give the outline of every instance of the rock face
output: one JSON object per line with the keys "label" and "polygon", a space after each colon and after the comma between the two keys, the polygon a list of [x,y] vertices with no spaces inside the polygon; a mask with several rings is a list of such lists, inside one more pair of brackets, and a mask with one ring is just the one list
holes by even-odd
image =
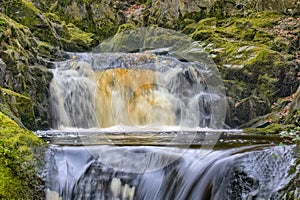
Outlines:
{"label": "rock face", "polygon": [[254,13],[246,17],[234,17],[227,19],[208,18],[187,26],[186,31],[191,32],[194,39],[201,41],[206,51],[210,53],[220,70],[223,77],[230,105],[229,114],[227,123],[231,126],[238,126],[247,122],[252,119],[266,114],[272,111],[273,105],[278,98],[288,96],[296,91],[299,84],[297,76],[299,69],[299,57],[296,49],[291,50],[290,46],[297,40],[300,27],[297,19],[293,18],[283,19],[284,16],[268,12]]}
{"label": "rock face", "polygon": [[35,126],[35,118],[33,110],[33,104],[31,99],[27,97],[14,92],[10,90],[4,88],[0,88],[0,98],[2,102],[1,103],[1,109],[6,115],[10,116],[10,118],[14,119],[18,124],[24,128],[27,127],[30,129],[35,129],[34,124]]}
{"label": "rock face", "polygon": [[124,30],[140,26],[147,26],[156,25],[177,30],[189,35],[202,44],[205,49],[213,58],[223,77],[229,101],[228,117],[227,124],[233,127],[239,126],[257,117],[262,116],[272,111],[273,105],[278,98],[290,95],[296,91],[299,83],[297,76],[299,67],[299,18],[292,17],[300,14],[300,0],[267,1],[257,0],[153,0],[126,1],[98,0],[94,1],[78,0],[71,1],[55,0],[30,1],[24,0],[10,0],[0,2],[0,36],[1,42],[0,51],[1,55],[0,86],[21,94],[28,97],[32,100],[35,119],[32,125],[25,125],[31,128],[45,129],[51,127],[48,98],[49,94],[48,86],[52,76],[47,69],[48,61],[65,59],[64,51],[89,51],[102,40]]}
{"label": "rock face", "polygon": [[[24,99],[29,98],[30,103],[23,104],[23,106],[30,106],[24,112],[19,109],[13,110],[13,102],[16,100],[8,100],[3,94],[1,97],[1,106],[2,108],[6,107],[11,109],[10,116],[14,116],[20,119],[25,126],[33,130],[37,128],[49,128],[50,122],[50,114],[45,114],[45,110],[50,110],[48,100],[49,92],[48,88],[52,75],[45,67],[38,67],[39,48],[40,41],[36,39],[28,28],[14,21],[2,14],[0,14],[0,30],[2,31],[1,38],[1,45],[0,49],[1,55],[1,66],[0,75],[1,77],[0,86],[17,93],[10,92],[6,92],[16,97],[21,97]],[[31,117],[21,117],[23,114],[28,115],[33,114]],[[22,105],[17,100],[17,105]]]}

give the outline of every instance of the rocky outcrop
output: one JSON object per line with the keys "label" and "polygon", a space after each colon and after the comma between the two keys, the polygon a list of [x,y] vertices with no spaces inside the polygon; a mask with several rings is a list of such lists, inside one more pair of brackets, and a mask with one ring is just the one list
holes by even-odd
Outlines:
{"label": "rocky outcrop", "polygon": [[[14,121],[1,112],[0,113],[0,183],[0,199],[44,199],[43,183],[37,175],[37,171],[42,165],[43,160],[39,158],[37,152],[40,152],[40,156],[44,154],[44,149],[45,143],[31,132],[18,126]],[[11,97],[13,97],[13,93]]]}
{"label": "rocky outcrop", "polygon": [[[51,122],[49,112],[50,109],[48,101],[49,91],[48,87],[52,77],[52,74],[48,71],[46,67],[39,66],[40,48],[39,42],[41,43],[31,32],[28,28],[16,22],[4,15],[0,14],[1,43],[0,49],[1,55],[1,66],[0,77],[1,75],[0,87],[6,88],[8,92],[5,94],[12,94],[13,98],[9,101],[5,95],[1,95],[1,108],[7,108],[5,112],[7,114],[10,109],[10,116],[14,119],[19,118],[22,124],[26,127],[33,130],[36,128],[49,128]],[[17,109],[12,109],[15,107],[14,102],[18,105],[23,105],[25,109],[28,105],[32,109],[20,111],[21,107]],[[31,98],[25,103],[20,103],[16,97],[22,97],[21,99]],[[29,117],[25,115],[31,115],[33,112],[33,115]]]}
{"label": "rocky outcrop", "polygon": [[[97,41],[102,40],[113,35],[121,24],[125,23],[125,16],[123,12],[125,10],[135,3],[135,1],[128,1],[120,0],[122,1],[106,0],[97,0],[93,1],[79,0],[72,1],[68,0],[43,0],[41,1],[33,1],[36,7],[40,9],[41,11],[46,13],[50,12],[54,15],[57,16],[68,24],[73,24],[77,27],[86,32],[90,33],[94,33],[94,37]],[[65,33],[65,31],[62,32]]]}
{"label": "rocky outcrop", "polygon": [[0,88],[0,100],[1,98],[0,110],[11,118],[19,124],[19,126],[23,127],[23,128],[27,127],[30,129],[35,129],[35,118],[33,108],[33,104],[31,99],[27,97],[14,92],[8,89],[2,88]]}
{"label": "rocky outcrop", "polygon": [[300,14],[300,0],[270,0],[266,1],[260,0],[195,0],[167,0],[163,1],[159,0],[153,0],[151,1],[147,1],[148,9],[146,7],[144,14],[144,19],[146,19],[144,23],[148,24],[157,24],[164,27],[175,29],[181,29],[192,21],[197,21],[209,17],[218,17],[241,16],[245,16],[252,12],[271,11],[292,15]]}
{"label": "rocky outcrop", "polygon": [[205,50],[210,53],[222,74],[229,101],[228,117],[227,124],[233,127],[241,125],[257,117],[262,116],[272,111],[275,103],[278,98],[288,96],[295,92],[299,84],[298,75],[300,62],[296,50],[291,51],[290,47],[298,37],[298,33],[300,29],[297,18],[288,18],[284,15],[268,12],[252,13],[246,17],[235,17],[220,19],[214,17],[201,20],[186,27],[184,31],[188,33],[192,33],[193,38],[201,42]]}
{"label": "rocky outcrop", "polygon": [[[83,31],[74,25],[70,23],[66,23],[53,13],[44,13],[37,9],[35,5],[30,1],[22,0],[13,2],[9,1],[2,2],[3,6],[5,9],[4,13],[9,17],[19,23],[29,28],[32,33],[39,40],[43,42],[38,44],[41,51],[42,46],[52,46],[60,48],[65,50],[72,51],[87,51],[90,45],[93,41],[92,37],[93,35],[92,33],[88,33]],[[45,44],[45,42],[48,43],[50,44]]]}

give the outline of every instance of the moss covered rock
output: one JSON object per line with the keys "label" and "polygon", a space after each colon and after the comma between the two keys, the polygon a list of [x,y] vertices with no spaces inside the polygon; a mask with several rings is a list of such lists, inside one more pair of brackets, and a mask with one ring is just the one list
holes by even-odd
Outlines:
{"label": "moss covered rock", "polygon": [[[215,17],[203,19],[196,23],[191,24],[183,31],[192,32],[191,36],[202,43],[206,51],[210,53],[222,73],[227,94],[229,98],[230,107],[228,110],[228,118],[227,123],[231,126],[239,126],[257,117],[262,116],[272,111],[272,107],[278,98],[290,95],[295,92],[299,84],[297,77],[299,69],[294,60],[294,53],[289,52],[288,47],[291,41],[279,34],[280,31],[276,31],[272,28],[277,27],[285,16],[281,14],[270,12],[260,12],[250,14],[246,17],[236,16],[223,19],[219,19]],[[294,23],[297,23],[295,18]]]}
{"label": "moss covered rock", "polygon": [[8,16],[16,21],[21,24],[29,28],[35,37],[42,41],[47,42],[55,46],[61,47],[63,49],[69,51],[87,51],[90,45],[93,41],[92,37],[93,35],[92,33],[88,33],[83,31],[72,24],[66,23],[53,13],[44,13],[39,10],[32,1],[24,0],[20,0],[18,1],[7,1],[3,3],[6,8],[5,12]]}
{"label": "moss covered rock", "polygon": [[16,22],[0,12],[0,32],[1,30],[0,39],[1,44],[0,46],[1,58],[6,65],[8,65],[7,68],[18,70],[16,66],[21,65],[28,65],[36,62],[37,53],[35,49],[37,43],[36,39],[28,28]]}
{"label": "moss covered rock", "polygon": [[[51,119],[49,112],[50,108],[48,99],[49,95],[49,84],[52,78],[52,73],[45,67],[40,66],[36,63],[41,63],[42,52],[39,48],[41,42],[35,37],[27,27],[19,23],[0,13],[0,26],[1,34],[0,57],[1,61],[0,78],[1,76],[0,86],[8,89],[6,93],[1,92],[1,107],[6,110],[4,112],[10,116],[20,124],[20,122],[28,128],[30,129],[41,128],[49,128]],[[57,55],[59,51],[55,50],[49,43],[48,49],[52,55],[46,57],[50,60],[60,57],[55,55]],[[20,103],[20,99],[27,99],[26,103]],[[8,93],[14,97],[8,99]],[[25,111],[20,111],[23,109],[22,106],[24,106]],[[15,108],[17,104],[19,107]],[[26,109],[30,107],[31,110]]]}
{"label": "moss covered rock", "polygon": [[19,124],[25,128],[26,127],[30,129],[35,129],[35,120],[33,107],[33,103],[31,99],[23,95],[14,92],[8,89],[2,88],[0,88],[0,91],[1,111],[12,117],[15,121],[19,121]]}
{"label": "moss covered rock", "polygon": [[43,150],[44,142],[32,133],[19,127],[16,123],[1,112],[0,113],[0,199],[44,199],[43,184],[37,174],[38,167],[41,163],[35,152]]}
{"label": "moss covered rock", "polygon": [[[43,0],[41,1],[33,1],[35,4],[42,12],[47,13],[54,15],[60,19],[60,21],[64,21],[66,25],[71,24],[79,28],[86,33],[94,33],[94,38],[99,41],[112,36],[117,30],[119,25],[125,23],[125,15],[123,12],[131,6],[134,2],[123,1],[101,0],[90,1],[84,0],[72,0],[74,1],[66,0]],[[88,35],[80,39],[87,38],[92,38],[88,36]],[[73,34],[70,30],[69,34]]]}

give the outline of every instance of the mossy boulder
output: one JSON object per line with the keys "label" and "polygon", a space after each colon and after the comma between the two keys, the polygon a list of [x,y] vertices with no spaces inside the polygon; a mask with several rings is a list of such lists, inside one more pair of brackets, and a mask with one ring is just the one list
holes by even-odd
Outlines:
{"label": "mossy boulder", "polygon": [[20,24],[1,13],[0,14],[0,41],[1,45],[0,46],[1,58],[7,66],[8,70],[14,68],[17,70],[16,66],[21,65],[28,65],[36,62],[37,53],[35,49],[37,43],[36,39],[28,28]]}
{"label": "mossy boulder", "polygon": [[16,123],[1,112],[0,113],[0,199],[44,199],[43,183],[37,175],[37,170],[42,164],[36,153],[38,152],[43,153],[45,144],[44,142],[32,133],[24,129],[19,127]]}
{"label": "mossy boulder", "polygon": [[8,89],[4,88],[0,88],[0,93],[1,111],[11,116],[11,118],[16,119],[14,120],[19,121],[19,124],[25,128],[26,127],[33,130],[36,126],[35,125],[35,119],[32,100],[30,98],[12,91]]}

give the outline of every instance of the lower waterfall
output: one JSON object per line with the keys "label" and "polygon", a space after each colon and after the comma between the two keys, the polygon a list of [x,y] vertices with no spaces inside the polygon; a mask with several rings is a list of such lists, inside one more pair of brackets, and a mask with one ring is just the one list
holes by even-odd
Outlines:
{"label": "lower waterfall", "polygon": [[[79,147],[53,147],[48,151],[47,178],[48,200],[59,196],[63,199],[122,199],[155,200],[176,199],[180,200],[189,199],[212,199],[216,200],[229,199],[281,199],[284,195],[280,192],[296,177],[290,171],[296,166],[297,152],[293,146],[279,147],[257,146],[245,147],[214,151],[208,154],[204,158],[200,156],[202,152],[198,149],[181,149],[185,153],[173,151],[174,149],[155,147],[121,147],[101,146]],[[152,155],[146,160],[139,160],[139,154],[146,154]],[[169,165],[162,167],[167,160],[173,160]],[[91,151],[97,152],[97,156],[92,156]],[[135,169],[144,171],[139,173],[134,173]],[[124,152],[122,157],[120,157],[120,151]]]}

